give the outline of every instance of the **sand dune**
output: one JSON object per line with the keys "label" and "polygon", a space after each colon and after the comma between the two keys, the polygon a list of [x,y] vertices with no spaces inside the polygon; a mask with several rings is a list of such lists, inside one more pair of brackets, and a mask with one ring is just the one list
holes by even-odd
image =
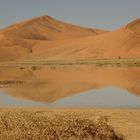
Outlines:
{"label": "sand dune", "polygon": [[[107,31],[96,29],[94,29],[82,27],[66,23],[59,21],[49,16],[42,16],[33,19],[14,24],[5,28],[0,30],[0,51],[1,49],[0,58],[2,60],[7,60],[12,59],[21,58],[30,54],[33,54],[32,49],[36,43],[42,41],[42,42],[50,40],[61,40],[71,38],[75,38],[89,36],[95,36],[102,33],[106,32]],[[45,47],[44,45],[43,49]]]}
{"label": "sand dune", "polygon": [[138,19],[130,23],[125,27],[130,30],[137,35],[140,35],[140,19]]}
{"label": "sand dune", "polygon": [[97,35],[103,32],[105,32],[104,31],[96,29],[86,28],[70,24],[59,21],[49,16],[42,16],[29,20],[25,21],[12,25],[1,30],[2,34],[4,34],[6,37],[22,39],[40,40],[51,40],[62,39],[71,38],[80,37],[84,36]]}
{"label": "sand dune", "polygon": [[125,57],[134,58],[139,58],[140,52],[140,35],[139,37],[140,20],[137,20],[133,22],[128,24],[128,25],[114,31],[103,33],[105,34],[100,34],[96,36],[90,36],[82,38],[71,39],[63,40],[51,41],[47,42],[47,41],[42,42],[38,42],[33,48],[34,54],[33,52],[33,57],[39,57],[39,56],[47,58],[65,59],[68,58],[72,59],[79,58],[115,58],[122,57],[127,58]]}
{"label": "sand dune", "polygon": [[117,30],[108,32],[106,31],[81,27],[65,23],[52,18],[48,16],[41,16],[43,17],[38,17],[30,20],[21,22],[10,26],[0,30],[0,56],[1,60],[10,60],[27,57],[28,58],[38,58],[38,57],[51,59],[51,58],[61,59],[74,58],[72,59],[79,58],[107,58],[120,57],[118,56],[125,57],[139,57],[140,47],[140,19],[136,20]]}

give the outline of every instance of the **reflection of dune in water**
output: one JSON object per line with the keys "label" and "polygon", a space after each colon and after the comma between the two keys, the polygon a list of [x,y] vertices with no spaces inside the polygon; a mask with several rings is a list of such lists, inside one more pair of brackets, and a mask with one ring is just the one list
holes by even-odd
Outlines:
{"label": "reflection of dune in water", "polygon": [[115,68],[117,67],[109,68],[102,68],[91,66],[86,66],[82,65],[84,66],[55,66],[55,69],[51,69],[51,67],[47,67],[39,68],[33,71],[29,70],[29,68],[20,69],[19,67],[0,68],[0,73],[1,81],[3,80],[7,80],[26,81],[26,83],[22,85],[15,87],[8,88],[7,91],[8,93],[17,97],[34,100],[37,101],[52,102],[65,97],[73,95],[77,93],[99,88],[108,87],[116,87],[121,88],[135,94],[140,95],[140,88],[139,84],[140,78],[140,68]]}

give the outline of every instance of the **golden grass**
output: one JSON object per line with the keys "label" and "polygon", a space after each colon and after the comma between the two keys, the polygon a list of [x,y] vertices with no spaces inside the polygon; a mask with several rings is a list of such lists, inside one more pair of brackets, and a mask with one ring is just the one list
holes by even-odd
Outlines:
{"label": "golden grass", "polygon": [[9,140],[122,140],[124,139],[122,135],[117,134],[114,130],[110,125],[108,125],[107,117],[100,117],[100,119],[96,122],[82,114],[85,112],[81,112],[56,110],[55,111],[43,109],[18,109],[14,110],[10,109],[6,110],[1,109],[0,116],[0,139]]}

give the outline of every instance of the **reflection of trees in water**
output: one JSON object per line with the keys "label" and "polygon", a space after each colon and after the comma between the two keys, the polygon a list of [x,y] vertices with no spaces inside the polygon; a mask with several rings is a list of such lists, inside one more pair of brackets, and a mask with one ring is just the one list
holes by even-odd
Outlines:
{"label": "reflection of trees in water", "polygon": [[18,87],[24,85],[22,84],[26,84],[26,81],[14,80],[1,80],[0,83],[0,88],[5,88],[14,87]]}

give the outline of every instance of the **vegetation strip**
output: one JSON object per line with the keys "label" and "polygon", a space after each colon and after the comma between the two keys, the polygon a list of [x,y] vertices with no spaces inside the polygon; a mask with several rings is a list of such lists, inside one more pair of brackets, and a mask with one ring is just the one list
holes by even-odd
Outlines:
{"label": "vegetation strip", "polygon": [[73,60],[75,59],[65,60],[49,60],[45,59],[39,60],[22,60],[10,61],[6,61],[0,62],[0,66],[34,66],[32,65],[41,66],[58,65],[94,65],[99,67],[104,66],[127,66],[129,67],[134,66],[139,67],[140,65],[140,58],[116,58],[112,59],[77,59]]}

